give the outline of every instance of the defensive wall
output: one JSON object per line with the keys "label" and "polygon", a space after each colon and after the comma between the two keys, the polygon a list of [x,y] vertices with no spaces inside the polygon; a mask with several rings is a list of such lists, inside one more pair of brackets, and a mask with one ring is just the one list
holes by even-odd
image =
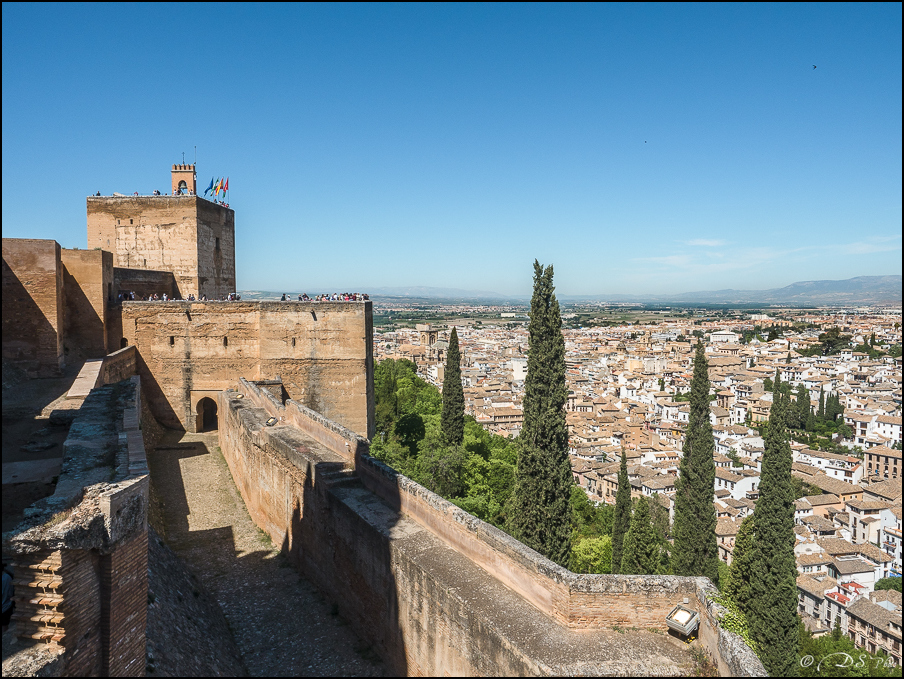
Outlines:
{"label": "defensive wall", "polygon": [[[700,613],[699,642],[715,660],[722,675],[765,676],[761,663],[739,637],[717,626],[723,609],[711,599],[716,591],[708,579],[666,576],[579,575],[563,569],[491,525],[486,524],[368,456],[368,441],[289,400],[285,401],[250,381],[240,380],[237,390],[220,393],[220,446],[252,518],[339,607],[341,611],[397,674],[501,674],[666,675],[689,671],[670,660],[665,618],[675,605],[684,602]],[[641,655],[631,652],[631,643],[650,631],[661,632]],[[640,629],[626,635],[613,633],[613,628]]]}
{"label": "defensive wall", "polygon": [[64,281],[63,290],[65,313],[64,353],[69,348],[76,348],[85,356],[103,356],[113,347],[108,347],[106,328],[111,316],[110,302],[113,298],[113,269],[111,253],[100,250],[80,250],[61,248],[61,260],[64,270]]}
{"label": "defensive wall", "polygon": [[197,196],[126,196],[96,197],[87,197],[88,248],[100,248],[113,253],[115,267],[137,269],[166,270],[174,273],[179,295],[186,298],[189,293],[215,299],[236,291],[234,221],[235,214],[233,210]]}
{"label": "defensive wall", "polygon": [[[113,345],[108,334],[110,325],[118,326],[111,303],[113,295],[113,277],[112,254],[99,250],[82,250],[61,248],[54,240],[24,239],[3,239],[3,357],[16,363],[34,377],[55,376],[64,368],[71,350],[79,357],[103,357]],[[114,339],[118,348],[120,337],[118,333]]]}
{"label": "defensive wall", "polygon": [[[147,591],[147,519],[149,480],[141,428],[141,379],[136,376],[92,389],[82,403],[64,445],[64,460],[55,493],[27,508],[25,522],[3,537],[4,556],[12,560],[15,574],[16,634],[21,648],[3,661],[3,676],[145,676]],[[105,376],[111,379],[128,368],[130,349],[112,357]]]}
{"label": "defensive wall", "polygon": [[249,380],[280,379],[288,397],[365,437],[373,434],[374,418],[371,302],[122,302],[121,308],[122,334],[126,344],[135,346],[139,354],[138,369],[144,381],[148,402],[161,425],[197,431],[199,402],[205,398],[215,399],[218,392],[233,385],[239,376]]}
{"label": "defensive wall", "polygon": [[4,238],[2,242],[2,316],[3,358],[15,362],[32,377],[41,377],[59,374],[65,366],[63,347],[64,312],[63,295],[63,270],[60,245],[52,240]]}

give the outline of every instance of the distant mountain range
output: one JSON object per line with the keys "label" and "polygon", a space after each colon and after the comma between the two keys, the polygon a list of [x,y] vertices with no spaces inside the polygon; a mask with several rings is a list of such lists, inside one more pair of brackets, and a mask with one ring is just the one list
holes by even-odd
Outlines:
{"label": "distant mountain range", "polygon": [[[902,275],[862,276],[844,280],[800,281],[781,288],[762,290],[731,290],[701,291],[662,295],[559,295],[562,302],[595,301],[668,304],[760,304],[807,305],[849,305],[902,303]],[[367,291],[371,298],[387,298],[436,301],[443,300],[492,302],[517,304],[529,301],[529,295],[510,296],[488,291],[420,286],[374,288]],[[279,299],[282,293],[262,291],[239,291],[244,299]]]}
{"label": "distant mountain range", "polygon": [[727,290],[691,292],[673,296],[669,296],[672,301],[722,303],[820,304],[842,305],[871,303],[893,303],[902,301],[902,275],[890,275],[888,276],[862,276],[844,280],[825,280],[796,282],[784,287],[765,290]]}

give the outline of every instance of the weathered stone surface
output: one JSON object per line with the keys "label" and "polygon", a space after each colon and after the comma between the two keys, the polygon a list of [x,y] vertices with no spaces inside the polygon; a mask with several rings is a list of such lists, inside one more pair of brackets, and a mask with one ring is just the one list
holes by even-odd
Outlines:
{"label": "weathered stone surface", "polygon": [[63,297],[63,270],[60,245],[52,240],[3,238],[2,243],[2,346],[3,358],[20,366],[32,377],[57,376],[64,366],[63,342],[65,309]]}
{"label": "weathered stone surface", "polygon": [[157,197],[87,197],[88,248],[100,248],[113,253],[114,267],[173,272],[180,296],[187,297],[189,293],[214,299],[235,291],[234,211],[196,196],[161,196]]}
{"label": "weathered stone surface", "polygon": [[234,386],[240,376],[252,381],[279,377],[290,398],[366,438],[373,426],[372,310],[370,302],[125,302],[122,306],[123,334],[128,344],[136,346],[140,355],[139,368],[153,412],[163,425],[198,432],[198,402],[212,393]]}

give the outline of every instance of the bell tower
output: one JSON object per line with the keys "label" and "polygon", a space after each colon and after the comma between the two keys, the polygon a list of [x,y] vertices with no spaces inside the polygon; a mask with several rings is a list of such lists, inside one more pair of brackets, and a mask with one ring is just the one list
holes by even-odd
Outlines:
{"label": "bell tower", "polygon": [[174,164],[171,171],[172,181],[172,195],[197,195],[196,173],[194,164]]}

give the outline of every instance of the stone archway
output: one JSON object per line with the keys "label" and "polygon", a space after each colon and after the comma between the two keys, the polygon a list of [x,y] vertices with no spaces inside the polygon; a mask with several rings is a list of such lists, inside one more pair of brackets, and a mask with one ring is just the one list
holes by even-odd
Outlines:
{"label": "stone archway", "polygon": [[218,422],[217,405],[216,401],[208,397],[203,397],[198,402],[196,408],[196,431],[200,432],[217,430],[218,426]]}

